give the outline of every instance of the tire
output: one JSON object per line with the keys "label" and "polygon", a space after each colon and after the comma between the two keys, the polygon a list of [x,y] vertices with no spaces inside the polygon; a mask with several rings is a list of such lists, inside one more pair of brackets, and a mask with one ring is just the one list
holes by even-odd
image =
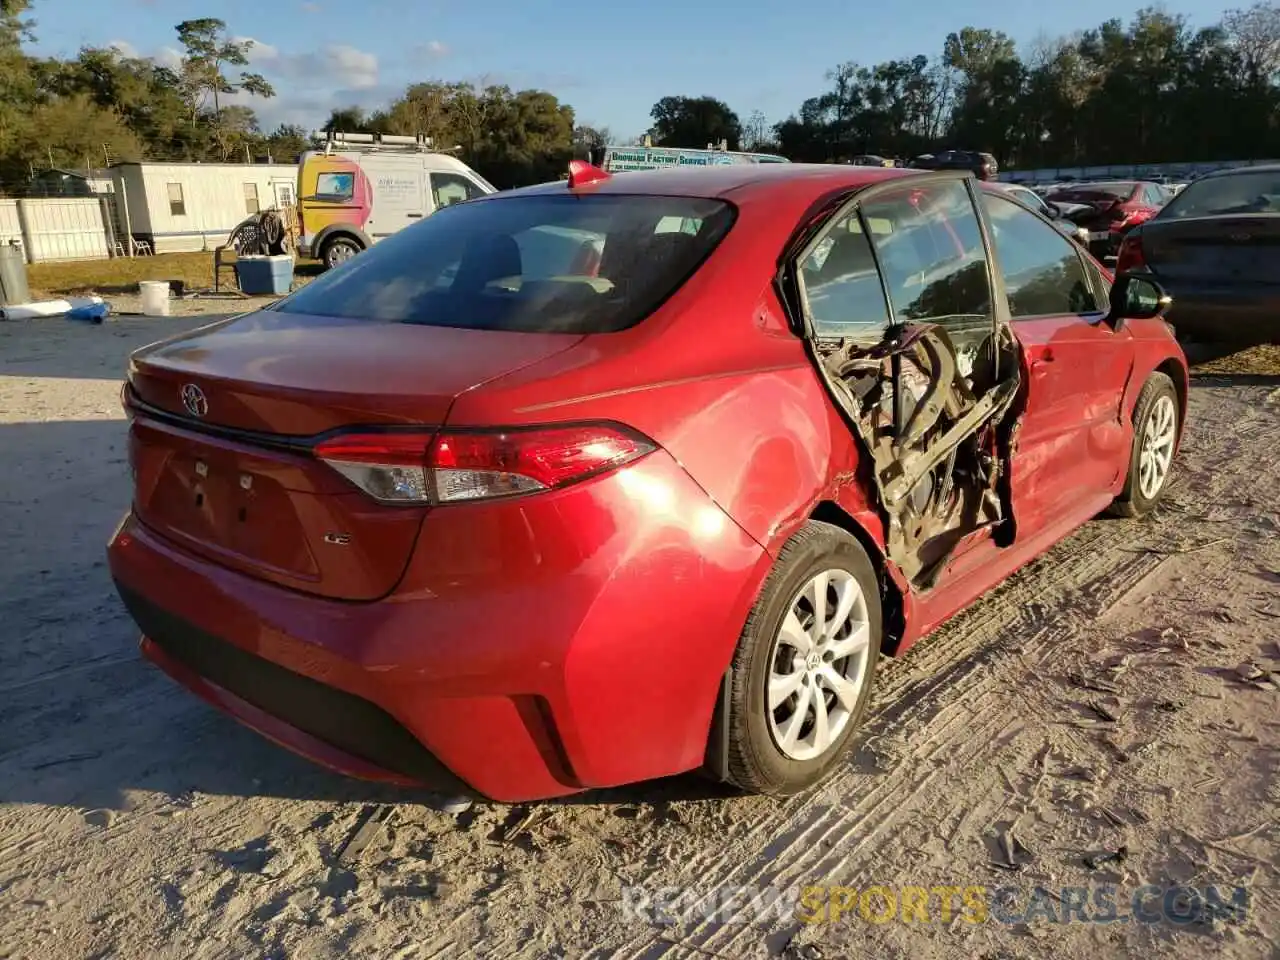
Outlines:
{"label": "tire", "polygon": [[320,259],[325,265],[326,269],[331,269],[339,265],[362,251],[363,247],[355,239],[344,236],[338,236],[326,241],[321,252]]}
{"label": "tire", "polygon": [[[1133,415],[1134,435],[1125,484],[1120,495],[1113,503],[1109,511],[1116,516],[1135,518],[1147,515],[1158,505],[1166,489],[1181,429],[1179,402],[1173,382],[1166,374],[1155,372],[1149,377],[1140,391]],[[1162,434],[1167,442],[1166,454],[1159,458],[1160,475],[1154,486],[1144,475],[1149,451],[1143,448],[1157,433]]]}
{"label": "tire", "polygon": [[[786,543],[769,575],[741,633],[732,663],[724,741],[727,761],[720,764],[731,783],[748,792],[777,796],[793,795],[820,781],[841,760],[866,711],[881,645],[882,616],[877,577],[868,556],[856,539],[841,529],[822,522],[809,522]],[[839,599],[854,596],[848,617],[825,643],[833,645],[827,656],[819,646],[803,663],[797,657],[798,648],[783,639],[784,626],[794,609],[800,611],[785,636],[796,638],[795,626],[810,626],[814,604],[805,595],[826,575],[826,623],[831,624],[842,609]],[[814,694],[819,692],[829,727],[840,724],[820,750]],[[802,678],[775,710],[768,709],[767,692],[772,675],[781,693],[798,673]],[[787,742],[802,697],[807,696],[804,715],[794,730],[800,735]],[[839,698],[830,678],[833,674],[851,684]],[[831,661],[830,655],[857,648],[864,638],[862,650]]]}

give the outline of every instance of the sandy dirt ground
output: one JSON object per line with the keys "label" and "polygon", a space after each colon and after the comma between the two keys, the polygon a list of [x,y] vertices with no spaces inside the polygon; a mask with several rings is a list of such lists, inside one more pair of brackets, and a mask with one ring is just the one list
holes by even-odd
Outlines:
{"label": "sandy dirt ground", "polygon": [[[883,671],[863,745],[824,787],[788,801],[732,796],[692,776],[529,807],[482,806],[451,816],[424,797],[345,780],[308,765],[205,707],[138,659],[134,629],[110,587],[102,547],[129,500],[119,379],[129,350],[203,321],[123,319],[92,328],[62,321],[0,324],[0,958],[418,957],[855,958],[1276,957],[1280,935],[1280,775],[1280,554],[1280,367],[1274,354],[1251,373],[1225,362],[1194,376],[1189,430],[1168,504],[1147,521],[1095,520]],[[1145,885],[1247,887],[1248,916],[1146,924],[940,919],[872,923],[855,911],[833,924],[728,910],[715,918],[694,910],[665,925],[627,917],[628,890],[826,885],[987,886],[993,904],[1034,890],[1118,884],[1121,915],[1129,892]]]}
{"label": "sandy dirt ground", "polygon": [[[220,316],[235,313],[244,313],[261,308],[279,299],[275,297],[250,297],[233,294],[220,295],[207,292],[199,295],[170,299],[170,313],[172,317],[183,317],[209,315]],[[112,313],[116,319],[130,319],[143,317],[141,296],[136,294],[112,294],[103,298],[110,304]]]}

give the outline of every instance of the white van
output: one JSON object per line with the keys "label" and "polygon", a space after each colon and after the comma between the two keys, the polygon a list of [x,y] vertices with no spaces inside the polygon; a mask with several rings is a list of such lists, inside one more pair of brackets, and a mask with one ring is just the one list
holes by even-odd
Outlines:
{"label": "white van", "polygon": [[323,150],[306,151],[300,159],[298,173],[299,254],[320,260],[330,268],[442,207],[497,191],[486,180],[456,157],[430,151],[430,141],[421,137],[332,133]]}

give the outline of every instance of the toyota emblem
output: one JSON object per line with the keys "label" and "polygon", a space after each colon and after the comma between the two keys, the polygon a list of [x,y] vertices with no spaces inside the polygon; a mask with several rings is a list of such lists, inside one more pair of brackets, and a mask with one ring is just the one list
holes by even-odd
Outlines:
{"label": "toyota emblem", "polygon": [[1252,234],[1245,232],[1231,233],[1231,238],[1234,242],[1243,243],[1250,241],[1252,238]]}
{"label": "toyota emblem", "polygon": [[182,386],[181,391],[181,400],[188,413],[197,418],[204,418],[208,412],[208,403],[205,394],[197,385],[189,383]]}

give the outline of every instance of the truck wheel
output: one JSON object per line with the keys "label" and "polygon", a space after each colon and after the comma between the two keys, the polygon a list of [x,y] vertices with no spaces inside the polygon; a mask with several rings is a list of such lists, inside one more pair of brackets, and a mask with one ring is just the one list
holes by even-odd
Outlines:
{"label": "truck wheel", "polygon": [[321,259],[327,268],[334,268],[359,253],[362,249],[359,243],[352,238],[341,236],[326,241],[322,250]]}

